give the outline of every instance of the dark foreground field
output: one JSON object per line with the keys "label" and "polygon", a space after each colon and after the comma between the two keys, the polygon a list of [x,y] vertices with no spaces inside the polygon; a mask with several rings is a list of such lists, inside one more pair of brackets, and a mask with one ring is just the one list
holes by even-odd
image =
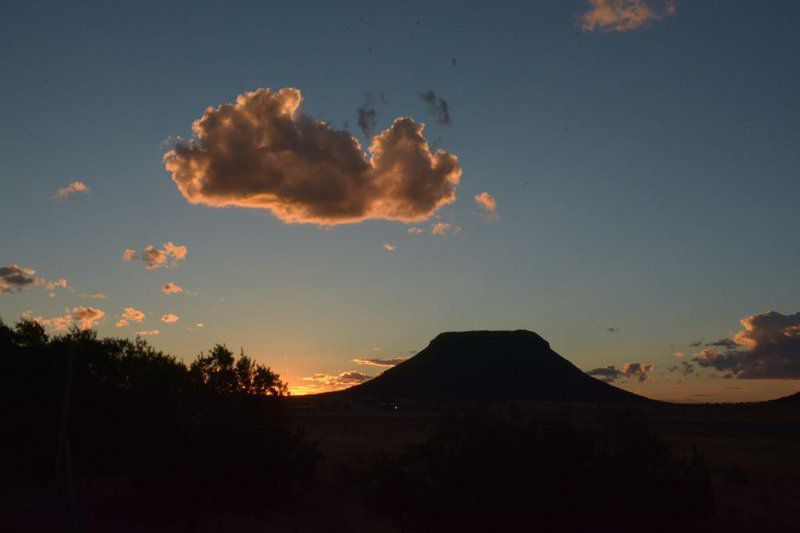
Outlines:
{"label": "dark foreground field", "polygon": [[[267,368],[218,344],[187,365],[139,340],[99,339],[92,331],[76,331],[50,339],[36,323],[21,321],[13,329],[0,324],[0,531],[275,531],[279,532],[580,531],[800,531],[800,418],[795,400],[746,405],[678,406],[634,398],[635,402],[547,402],[473,401],[461,394],[446,406],[440,401],[376,401],[348,393],[310,397],[286,398],[286,385]],[[562,363],[558,364],[581,382],[585,377]]]}
{"label": "dark foreground field", "polygon": [[[689,456],[694,448],[703,458],[709,479],[712,499],[707,517],[697,522],[684,524],[682,530],[727,531],[797,531],[800,526],[800,411],[793,406],[749,405],[663,405],[636,407],[635,411],[677,455]],[[341,477],[347,465],[357,464],[381,451],[399,453],[407,446],[424,442],[428,433],[452,410],[441,407],[392,408],[328,404],[294,398],[289,409],[295,420],[306,428],[311,436],[316,439],[325,458],[320,464],[317,490],[306,511],[310,523],[325,508],[327,523],[333,530],[340,523],[341,530],[373,531],[380,530],[372,515],[363,515],[359,506],[341,506]],[[611,509],[596,518],[597,528],[612,530],[658,530],[665,516],[693,506],[692,494],[677,493],[668,501],[653,502],[646,514],[652,522],[635,524],[630,517],[642,514],[623,508]],[[586,405],[527,404],[517,406],[522,417],[558,416],[572,418],[577,425],[594,425],[600,419],[617,415],[624,407],[602,407]],[[383,524],[385,531],[400,531],[394,524]],[[577,512],[584,502],[575,502]],[[328,506],[317,506],[320,502],[329,502]]]}

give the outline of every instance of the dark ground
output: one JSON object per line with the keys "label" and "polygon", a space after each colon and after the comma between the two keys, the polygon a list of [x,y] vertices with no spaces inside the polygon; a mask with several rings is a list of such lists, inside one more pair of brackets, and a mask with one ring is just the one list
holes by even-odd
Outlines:
{"label": "dark ground", "polygon": [[[699,529],[714,531],[800,531],[800,411],[796,407],[761,404],[701,405],[680,405],[662,404],[637,408],[661,437],[672,445],[676,454],[687,454],[694,445],[707,460],[715,503],[711,520]],[[338,487],[337,478],[342,475],[342,465],[351,465],[367,459],[380,451],[401,451],[405,445],[422,442],[430,430],[449,409],[441,407],[365,406],[323,403],[295,397],[289,404],[292,417],[316,439],[324,456],[318,475],[320,493],[304,504],[306,511],[301,514],[300,531],[306,519],[308,527],[314,527],[328,497],[326,486]],[[362,510],[354,508],[330,508],[323,512],[329,529],[372,531],[398,531],[390,524],[376,524],[373,517],[361,517]],[[519,404],[519,411],[528,416],[569,411],[574,420],[589,424],[615,408],[578,405],[567,408],[559,404]],[[688,502],[678,501],[652,502],[653,520]],[[619,508],[608,528],[625,521],[625,510]],[[358,527],[358,523],[369,523],[367,527]]]}

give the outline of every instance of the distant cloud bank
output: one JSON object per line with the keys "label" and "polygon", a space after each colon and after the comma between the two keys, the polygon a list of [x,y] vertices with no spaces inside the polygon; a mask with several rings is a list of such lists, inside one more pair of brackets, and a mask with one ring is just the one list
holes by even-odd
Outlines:
{"label": "distant cloud bank", "polygon": [[580,16],[579,25],[582,30],[587,32],[598,31],[606,31],[623,32],[641,29],[657,21],[677,14],[677,6],[673,0],[589,0],[587,10]]}
{"label": "distant cloud bank", "polygon": [[623,367],[619,369],[614,365],[607,365],[606,367],[596,368],[587,372],[588,375],[595,377],[609,383],[619,380],[628,379],[635,379],[641,382],[647,381],[651,373],[655,367],[653,363],[646,363],[632,362],[630,363],[624,363]]}
{"label": "distant cloud bank", "polygon": [[266,209],[283,222],[334,225],[374,219],[384,219],[409,223],[426,220],[440,208],[454,202],[461,172],[457,157],[442,150],[432,151],[423,134],[424,126],[407,117],[396,119],[389,128],[372,138],[367,157],[357,139],[349,131],[333,129],[328,123],[304,115],[300,110],[302,95],[299,89],[283,88],[276,92],[269,89],[260,89],[240,95],[234,103],[208,109],[193,125],[194,138],[177,144],[164,155],[164,164],[179,190],[190,203],[217,207],[232,206]]}
{"label": "distant cloud bank", "polygon": [[[692,359],[700,366],[730,372],[733,377],[747,379],[800,379],[800,312],[788,315],[773,311],[752,315],[741,320],[744,330],[739,332],[731,339],[724,339],[711,343]],[[719,351],[718,347],[725,348]]]}

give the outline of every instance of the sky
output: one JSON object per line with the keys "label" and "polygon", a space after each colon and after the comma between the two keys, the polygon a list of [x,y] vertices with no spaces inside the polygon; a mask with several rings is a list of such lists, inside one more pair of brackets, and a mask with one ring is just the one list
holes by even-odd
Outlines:
{"label": "sky", "polygon": [[289,2],[3,2],[0,18],[0,315],[9,324],[25,314],[57,334],[72,323],[112,336],[141,336],[187,362],[220,341],[279,371],[297,394],[356,384],[422,349],[440,332],[479,329],[529,329],[542,335],[557,352],[593,375],[652,398],[691,402],[762,400],[800,391],[799,175],[800,3],[750,1],[557,0],[469,5],[463,2]]}

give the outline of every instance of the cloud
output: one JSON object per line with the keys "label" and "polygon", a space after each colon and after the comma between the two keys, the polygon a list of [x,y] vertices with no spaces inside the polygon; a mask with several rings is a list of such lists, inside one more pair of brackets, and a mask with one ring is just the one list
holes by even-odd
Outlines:
{"label": "cloud", "polygon": [[348,371],[335,375],[330,375],[322,373],[315,374],[311,376],[302,378],[306,385],[294,388],[292,393],[299,394],[310,394],[324,392],[328,392],[345,389],[365,382],[373,378],[373,377],[357,371]]}
{"label": "cloud", "polygon": [[419,95],[422,100],[427,104],[429,113],[434,116],[437,123],[445,125],[449,125],[451,122],[449,111],[449,105],[447,101],[440,97],[437,97],[433,90],[429,90]]}
{"label": "cloud", "polygon": [[417,235],[425,232],[424,231],[423,229],[416,226],[411,226],[413,227],[408,228],[407,233],[411,235]]}
{"label": "cloud", "polygon": [[607,382],[611,382],[622,377],[622,372],[613,365],[608,365],[605,367],[601,367],[590,370],[586,372],[588,375],[596,377],[601,380]]}
{"label": "cloud", "polygon": [[497,208],[497,202],[490,194],[485,191],[474,196],[474,199],[483,211],[482,218],[489,222],[495,222],[499,220],[499,217],[496,212]]}
{"label": "cloud", "polygon": [[800,379],[800,312],[790,315],[786,315],[773,311],[752,315],[741,320],[744,329],[734,336],[733,341],[740,349],[727,349],[721,351],[714,347],[704,348],[693,360],[702,367],[710,367],[720,371],[730,372],[733,377],[745,379]]}
{"label": "cloud", "polygon": [[68,285],[66,278],[60,278],[60,279],[52,281],[46,283],[45,287],[48,292],[48,296],[52,298],[56,296],[55,289],[61,289],[73,291],[75,290]]}
{"label": "cloud", "polygon": [[440,150],[432,152],[423,134],[424,126],[407,117],[396,119],[390,127],[372,139],[367,157],[358,141],[349,131],[333,129],[328,123],[305,116],[299,109],[302,99],[301,92],[293,88],[284,88],[277,92],[264,88],[240,95],[235,103],[208,109],[193,125],[194,139],[176,144],[164,157],[164,163],[181,193],[191,203],[217,207],[232,206],[265,209],[285,223],[310,223],[328,226],[374,219],[384,219],[409,223],[426,220],[440,208],[454,202],[461,171],[456,156]]}
{"label": "cloud", "polygon": [[738,345],[733,339],[727,338],[723,338],[716,341],[710,343],[706,343],[705,346],[718,347],[723,347],[729,349],[734,349],[738,347]]}
{"label": "cloud", "polygon": [[137,259],[143,261],[148,270],[163,268],[173,268],[177,266],[178,261],[184,261],[188,253],[187,247],[182,245],[176,245],[169,241],[163,245],[162,249],[157,249],[152,245],[148,245],[140,254],[132,249],[126,249],[123,255],[123,260],[130,262]]}
{"label": "cloud", "polygon": [[83,193],[85,194],[90,192],[90,188],[80,181],[74,181],[66,187],[60,188],[55,192],[55,197],[59,199],[63,199],[74,194]]}
{"label": "cloud", "polygon": [[16,264],[10,264],[0,268],[0,293],[20,292],[25,288],[29,286],[41,285],[45,283],[44,279],[35,277],[36,271],[32,269],[21,267]]}
{"label": "cloud", "polygon": [[65,331],[73,324],[77,324],[82,329],[90,329],[98,322],[105,317],[105,312],[97,308],[80,306],[75,306],[71,311],[67,309],[67,315],[46,318],[39,316],[32,319],[47,329],[51,329],[57,331]]}
{"label": "cloud", "polygon": [[169,324],[177,322],[180,318],[176,315],[172,314],[167,314],[161,317],[161,321]]}
{"label": "cloud", "polygon": [[685,353],[679,351],[674,353],[674,357],[679,358],[683,358],[685,355]]}
{"label": "cloud", "polygon": [[453,234],[455,235],[460,234],[461,228],[452,224],[448,223],[441,222],[437,222],[432,225],[431,230],[431,234],[439,236],[445,236],[449,234]]}
{"label": "cloud", "polygon": [[617,327],[612,326],[607,328],[606,327],[606,331],[610,333],[616,333],[620,331],[621,330]]}
{"label": "cloud", "polygon": [[610,383],[619,379],[636,379],[640,382],[646,381],[654,368],[654,363],[645,363],[633,362],[631,363],[624,363],[621,369],[616,368],[615,365],[607,365],[606,367],[596,368],[587,372],[588,375],[593,376]]}
{"label": "cloud", "polygon": [[702,339],[689,343],[688,346],[691,347],[698,347],[702,345],[703,344],[703,340]]}
{"label": "cloud", "polygon": [[127,307],[123,309],[122,318],[116,323],[116,327],[124,327],[133,322],[140,323],[144,320],[146,314],[142,311],[132,307]]}
{"label": "cloud", "polygon": [[161,288],[161,292],[168,294],[175,294],[184,292],[182,288],[176,284],[171,282],[169,282]]}
{"label": "cloud", "polygon": [[357,123],[362,132],[365,137],[370,138],[373,136],[377,121],[378,107],[384,105],[386,101],[384,96],[381,92],[374,96],[372,93],[364,93],[364,103],[357,110]]}
{"label": "cloud", "polygon": [[595,31],[606,31],[625,32],[644,28],[657,21],[677,14],[677,7],[675,1],[671,0],[588,0],[588,8],[580,17],[580,28],[584,31],[590,32]]}
{"label": "cloud", "polygon": [[396,250],[396,246],[393,245],[389,243],[384,243],[383,245],[383,249],[388,252],[393,252]]}
{"label": "cloud", "polygon": [[356,358],[352,360],[355,363],[361,365],[384,367],[391,367],[395,366],[408,359],[407,357],[398,357],[394,358]]}
{"label": "cloud", "polygon": [[686,361],[682,361],[679,365],[675,365],[669,368],[669,372],[673,373],[677,371],[681,373],[682,375],[686,376],[694,373],[694,365],[690,362]]}
{"label": "cloud", "polygon": [[81,293],[80,297],[84,298],[99,299],[106,299],[107,295],[103,293],[99,292],[94,292],[92,293]]}
{"label": "cloud", "polygon": [[161,331],[157,330],[143,330],[139,331],[136,331],[136,335],[141,336],[150,336],[159,335]]}

